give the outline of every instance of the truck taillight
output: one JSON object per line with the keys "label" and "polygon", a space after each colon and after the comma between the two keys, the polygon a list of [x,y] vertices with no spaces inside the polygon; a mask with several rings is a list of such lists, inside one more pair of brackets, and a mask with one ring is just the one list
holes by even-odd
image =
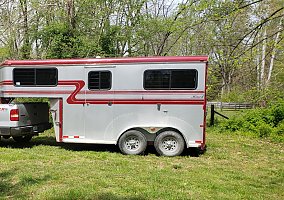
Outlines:
{"label": "truck taillight", "polygon": [[10,112],[10,121],[19,121],[19,110],[17,109],[11,109]]}

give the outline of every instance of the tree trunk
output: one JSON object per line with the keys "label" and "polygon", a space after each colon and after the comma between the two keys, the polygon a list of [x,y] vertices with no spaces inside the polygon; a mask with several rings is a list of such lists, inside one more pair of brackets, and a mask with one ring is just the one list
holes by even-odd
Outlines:
{"label": "tree trunk", "polygon": [[266,51],[267,43],[266,38],[267,36],[266,27],[264,27],[264,33],[263,35],[264,39],[262,47],[262,62],[260,72],[260,76],[261,88],[265,87],[264,86],[265,81],[264,81],[265,79],[264,78],[266,58]]}
{"label": "tree trunk", "polygon": [[75,12],[74,0],[68,0],[67,3],[67,13],[68,19],[70,26],[72,29],[73,31],[76,27]]}
{"label": "tree trunk", "polygon": [[271,56],[269,69],[268,74],[267,80],[266,81],[266,85],[269,84],[271,77],[271,76],[273,69],[274,62],[277,46],[277,45],[279,41],[280,33],[282,24],[283,16],[280,20],[278,31],[278,33],[276,35],[273,48]]}
{"label": "tree trunk", "polygon": [[24,31],[24,37],[23,41],[24,41],[22,49],[22,55],[23,59],[29,59],[30,57],[30,43],[29,38],[28,21],[28,17],[27,4],[27,0],[20,0],[21,7],[23,15],[24,21],[24,25],[23,23],[24,29],[23,27]]}
{"label": "tree trunk", "polygon": [[[261,85],[260,72],[261,54],[260,56],[261,53],[260,46],[257,46],[256,49],[256,54],[257,52],[256,59],[256,77],[257,75],[256,79],[257,89],[259,90],[261,89]],[[259,44],[260,39],[258,35],[257,38],[257,44]]]}

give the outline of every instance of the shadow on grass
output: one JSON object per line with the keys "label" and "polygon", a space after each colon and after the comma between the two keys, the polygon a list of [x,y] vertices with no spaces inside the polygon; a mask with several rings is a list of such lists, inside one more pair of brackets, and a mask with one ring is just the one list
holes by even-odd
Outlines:
{"label": "shadow on grass", "polygon": [[[6,140],[2,139],[0,143],[0,147],[19,148],[31,148],[35,146],[43,145],[50,146],[57,146],[63,148],[67,150],[76,151],[91,151],[104,152],[119,153],[120,151],[118,147],[119,146],[114,145],[96,144],[91,144],[69,143],[60,143],[56,142],[55,137],[51,136],[40,136],[38,137],[34,137],[30,142],[24,143],[18,143],[11,139]],[[188,148],[190,149],[185,149],[181,156],[185,156],[198,157],[205,152],[201,151],[197,148]],[[158,156],[155,149],[153,145],[148,145],[147,149],[146,150],[143,155],[146,156],[150,154],[154,154]]]}
{"label": "shadow on grass", "polygon": [[40,184],[47,181],[52,178],[50,177],[52,176],[45,176],[37,178],[30,176],[23,176],[19,178],[19,181],[15,181],[15,177],[14,179],[15,174],[17,174],[16,169],[10,169],[12,170],[0,172],[0,199],[10,199],[19,198],[23,199],[28,198],[29,194],[24,192],[26,188],[32,185],[39,184]]}
{"label": "shadow on grass", "polygon": [[42,145],[47,146],[57,146],[63,148],[67,150],[80,151],[94,151],[105,152],[103,151],[112,152],[119,152],[119,150],[116,146],[116,145],[93,144],[89,144],[71,143],[60,143],[56,142],[55,137],[51,136],[38,136],[40,137],[35,137],[29,142],[23,143],[19,143],[15,142],[12,138],[5,140],[7,139],[2,139],[0,143],[0,147],[18,148],[22,149],[27,148],[31,148],[33,147]]}

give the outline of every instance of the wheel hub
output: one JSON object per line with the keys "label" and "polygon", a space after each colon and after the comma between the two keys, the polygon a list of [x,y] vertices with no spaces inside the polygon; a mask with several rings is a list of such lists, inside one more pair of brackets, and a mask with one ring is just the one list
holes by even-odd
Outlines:
{"label": "wheel hub", "polygon": [[173,138],[165,138],[162,144],[163,148],[168,151],[172,151],[176,149],[177,145],[177,141]]}
{"label": "wheel hub", "polygon": [[139,148],[139,146],[140,142],[139,142],[138,138],[134,137],[130,137],[126,139],[125,144],[127,149],[130,150],[135,150]]}

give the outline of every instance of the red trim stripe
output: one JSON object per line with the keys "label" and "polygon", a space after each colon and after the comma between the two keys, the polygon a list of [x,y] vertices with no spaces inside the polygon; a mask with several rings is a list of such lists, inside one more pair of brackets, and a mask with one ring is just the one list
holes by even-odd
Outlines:
{"label": "red trim stripe", "polygon": [[[78,94],[84,94],[84,91],[81,90],[85,86],[85,82],[82,80],[76,80],[72,81],[58,81],[58,85],[71,86],[76,86],[74,91],[47,91],[17,91],[9,90],[3,91],[3,93],[16,94],[50,94],[48,95],[57,94],[70,94],[67,100],[67,104],[83,104],[87,103],[92,104],[106,104],[110,103],[115,104],[155,104],[159,103],[166,104],[192,104],[197,105],[204,104],[204,100],[178,99],[77,99],[76,96]],[[153,94],[157,94],[157,95],[161,93],[162,95],[179,94],[187,92],[187,94],[193,93],[193,94],[197,93],[198,94],[204,93],[204,91],[110,91],[107,93],[105,90],[105,94],[148,94],[148,93]],[[99,94],[99,92],[96,93]],[[9,82],[11,81],[6,81]]]}
{"label": "red trim stripe", "polygon": [[[82,90],[77,93],[82,94],[86,94],[84,93],[91,94],[148,94],[146,95],[153,94],[167,94],[165,95],[174,94],[201,94],[205,93],[205,91],[191,90],[172,90],[168,91],[162,90],[129,90],[103,91],[102,91]],[[32,93],[39,94],[37,93],[50,94],[48,93],[52,94],[56,93],[57,94],[67,94],[73,92],[70,90],[62,90],[54,91],[56,90],[50,91],[28,91],[18,90],[20,91],[14,90],[6,90],[3,92],[8,93],[27,93],[34,94]],[[58,86],[75,86],[75,83],[71,84],[61,83],[66,81],[58,81]],[[4,81],[0,82],[0,85],[13,85],[13,81],[9,80]]]}
{"label": "red trim stripe", "polygon": [[113,64],[134,63],[155,63],[164,62],[162,63],[169,62],[207,62],[208,60],[208,56],[158,56],[156,57],[139,57],[135,58],[131,57],[125,58],[105,58],[93,59],[95,58],[89,59],[60,59],[38,60],[7,60],[2,63],[1,66],[24,66],[33,65],[31,66],[38,65],[71,65],[92,64]]}
{"label": "red trim stripe", "polygon": [[207,106],[206,108],[207,104],[207,84],[206,86],[208,75],[208,62],[206,62],[205,77],[205,82],[204,86],[205,84],[204,92],[205,90],[204,98],[204,102],[203,106],[204,114],[203,121],[204,119],[203,124],[203,142],[201,144],[201,149],[204,150],[206,146],[206,110]]}
{"label": "red trim stripe", "polygon": [[179,90],[161,91],[160,90],[154,91],[136,90],[137,91],[133,90],[117,91],[93,91],[85,90],[87,91],[82,91],[78,93],[84,93],[86,92],[88,94],[138,94],[157,95],[161,94],[159,95],[180,94],[202,94],[205,92],[203,91],[191,91]]}
{"label": "red trim stripe", "polygon": [[64,134],[63,139],[80,139],[80,136],[83,140],[84,137],[78,135],[72,136],[65,135]]}
{"label": "red trim stripe", "polygon": [[[179,91],[165,92],[167,91],[162,92],[158,92],[138,91],[94,91],[90,91],[84,90],[77,93],[80,94],[87,94],[106,95],[150,95],[176,95],[176,94],[180,95],[199,94],[205,94],[203,93],[205,92],[201,91],[183,92]],[[73,90],[57,90],[49,91],[51,90],[42,91],[44,90],[38,91],[40,90],[36,91],[18,90],[4,90],[3,93],[22,94],[69,94],[73,92]]]}
{"label": "red trim stripe", "polygon": [[13,85],[13,82],[9,80],[5,80],[7,81],[2,81],[1,80],[0,85]]}
{"label": "red trim stripe", "polygon": [[61,98],[59,101],[59,141],[62,142],[63,136],[63,101]]}
{"label": "red trim stripe", "polygon": [[5,91],[1,91],[5,94],[5,93],[10,94],[51,94],[49,95],[56,94],[69,94],[73,92],[74,91],[31,91],[15,90],[3,90]]}

